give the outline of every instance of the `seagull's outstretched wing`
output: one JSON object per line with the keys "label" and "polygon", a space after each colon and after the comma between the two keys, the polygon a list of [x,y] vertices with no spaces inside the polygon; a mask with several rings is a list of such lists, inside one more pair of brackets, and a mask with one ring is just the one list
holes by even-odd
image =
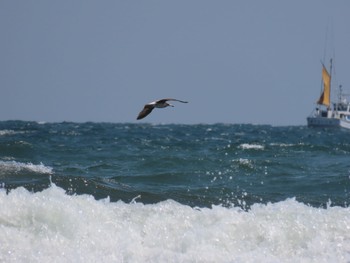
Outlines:
{"label": "seagull's outstretched wing", "polygon": [[177,101],[183,103],[189,103],[186,101],[184,101],[172,98],[164,98],[166,99],[161,99],[155,102],[158,103],[163,103],[167,101]]}
{"label": "seagull's outstretched wing", "polygon": [[154,108],[154,105],[148,104],[146,104],[143,109],[139,114],[137,118],[137,120],[141,119],[145,117],[151,113]]}

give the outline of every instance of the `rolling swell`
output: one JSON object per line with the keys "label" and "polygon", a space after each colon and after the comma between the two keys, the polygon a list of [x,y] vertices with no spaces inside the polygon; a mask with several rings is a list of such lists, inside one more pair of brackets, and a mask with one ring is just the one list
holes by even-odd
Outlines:
{"label": "rolling swell", "polygon": [[[347,141],[348,132],[341,130],[324,130],[310,129],[304,126],[286,127],[274,127],[266,125],[231,125],[227,124],[199,125],[160,125],[138,124],[86,123],[43,123],[13,121],[0,123],[0,163],[0,180],[8,190],[21,186],[37,191],[47,188],[51,181],[71,194],[91,194],[97,199],[110,197],[112,201],[122,200],[128,203],[136,197],[138,202],[155,203],[169,199],[191,206],[209,207],[212,205],[239,206],[247,208],[256,203],[278,202],[293,197],[307,205],[326,207],[330,199],[333,205],[347,206],[349,198],[349,176],[348,159],[350,151],[350,145]],[[31,163],[35,167],[49,167],[50,171],[45,173],[32,169],[27,169]],[[8,167],[15,164],[22,169],[9,171]]]}

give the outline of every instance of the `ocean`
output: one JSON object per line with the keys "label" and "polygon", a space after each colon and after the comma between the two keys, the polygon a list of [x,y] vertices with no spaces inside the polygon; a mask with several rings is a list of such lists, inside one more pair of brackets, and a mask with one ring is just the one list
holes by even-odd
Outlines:
{"label": "ocean", "polygon": [[276,127],[267,125],[233,124],[200,124],[196,125],[131,123],[45,123],[18,121],[1,121],[0,126],[0,262],[350,262],[350,131],[336,129],[317,129],[304,126],[292,126]]}

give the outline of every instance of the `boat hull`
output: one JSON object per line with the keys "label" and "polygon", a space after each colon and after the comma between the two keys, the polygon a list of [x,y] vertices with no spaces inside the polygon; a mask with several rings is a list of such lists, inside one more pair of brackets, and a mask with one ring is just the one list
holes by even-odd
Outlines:
{"label": "boat hull", "polygon": [[345,120],[336,118],[320,117],[308,117],[307,119],[307,123],[309,127],[326,127],[343,128],[350,129],[350,121]]}

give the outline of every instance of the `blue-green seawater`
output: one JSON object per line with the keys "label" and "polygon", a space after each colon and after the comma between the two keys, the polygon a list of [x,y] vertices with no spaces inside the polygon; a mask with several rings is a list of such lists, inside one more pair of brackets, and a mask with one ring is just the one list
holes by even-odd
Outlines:
{"label": "blue-green seawater", "polygon": [[160,125],[125,123],[44,123],[17,121],[2,121],[0,125],[0,185],[8,192],[21,186],[33,192],[41,191],[50,187],[51,183],[63,189],[70,195],[89,194],[97,200],[108,197],[113,202],[120,200],[127,203],[134,201],[146,204],[154,204],[169,199],[193,207],[211,207],[216,204],[228,207],[238,206],[248,210],[253,204],[275,203],[293,197],[299,202],[315,207],[339,206],[347,207],[350,200],[350,131],[337,129],[316,129],[303,126],[277,127],[266,125],[215,124],[183,125]]}

